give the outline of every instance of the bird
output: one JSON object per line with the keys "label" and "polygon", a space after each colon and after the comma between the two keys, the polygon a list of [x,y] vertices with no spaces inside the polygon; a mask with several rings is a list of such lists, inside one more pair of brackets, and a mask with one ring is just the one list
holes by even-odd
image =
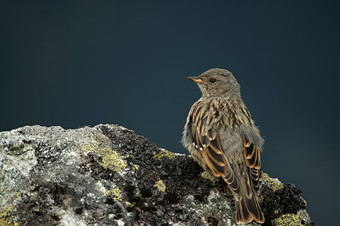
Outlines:
{"label": "bird", "polygon": [[191,108],[187,117],[183,132],[182,143],[185,148],[191,153],[192,157],[203,169],[208,178],[217,179],[220,177],[227,183],[233,195],[235,206],[235,222],[238,224],[246,224],[254,221],[258,223],[264,223],[265,219],[260,206],[259,189],[259,183],[261,163],[260,155],[264,141],[260,134],[259,130],[252,119],[249,111],[241,97],[240,86],[236,79],[230,71],[218,68],[214,68],[206,71],[197,77],[187,77],[197,84],[202,94],[201,98],[194,103]]}

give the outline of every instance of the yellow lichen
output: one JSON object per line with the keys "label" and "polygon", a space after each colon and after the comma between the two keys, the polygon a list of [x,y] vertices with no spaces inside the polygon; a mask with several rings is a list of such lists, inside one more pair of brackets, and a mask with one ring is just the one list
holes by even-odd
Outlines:
{"label": "yellow lichen", "polygon": [[174,153],[164,149],[159,149],[162,151],[157,154],[153,156],[155,157],[153,158],[159,158],[168,157],[170,159],[174,158],[176,155]]}
{"label": "yellow lichen", "polygon": [[160,180],[156,182],[155,185],[160,191],[165,192],[166,188],[166,186],[162,180]]}
{"label": "yellow lichen", "polygon": [[285,214],[280,217],[274,220],[275,224],[275,225],[280,226],[292,225],[297,226],[302,226],[305,224],[302,224],[302,219],[300,215],[296,214]]}
{"label": "yellow lichen", "polygon": [[116,188],[112,190],[114,196],[117,197],[120,195],[121,191],[119,188]]}
{"label": "yellow lichen", "polygon": [[284,184],[280,182],[276,179],[276,180],[269,177],[268,174],[264,173],[262,173],[262,179],[265,183],[266,184],[272,189],[275,191],[280,190],[278,189],[282,189],[284,188]]}
{"label": "yellow lichen", "polygon": [[87,144],[89,145],[85,145],[81,146],[81,150],[87,152],[91,151],[96,148],[97,148],[97,145],[93,144]]}
{"label": "yellow lichen", "polygon": [[119,188],[115,188],[111,190],[113,191],[112,192],[108,190],[107,192],[106,190],[106,195],[108,195],[112,193],[113,195],[113,200],[118,200],[118,201],[125,203],[126,206],[131,206],[131,207],[135,206],[131,203],[127,201],[125,201],[123,202],[123,199],[121,198],[119,198],[120,193],[121,195],[121,190]]}
{"label": "yellow lichen", "polygon": [[98,144],[92,143],[93,144],[82,145],[81,150],[88,152],[92,151],[97,153],[102,157],[102,161],[99,163],[105,168],[109,168],[115,171],[119,172],[126,168],[127,164],[126,160],[123,159],[127,157],[128,156],[120,156],[117,152],[112,149],[110,145],[111,141],[106,136],[101,133],[97,131],[95,131],[93,135],[95,140],[99,143]]}
{"label": "yellow lichen", "polygon": [[135,164],[133,166],[133,170],[138,170],[139,168],[139,166]]}
{"label": "yellow lichen", "polygon": [[125,201],[125,204],[128,206],[134,206],[134,205],[127,201]]}
{"label": "yellow lichen", "polygon": [[18,226],[19,224],[18,222],[14,220],[12,216],[9,214],[13,211],[14,207],[15,206],[11,206],[7,207],[4,211],[0,213],[0,226]]}
{"label": "yellow lichen", "polygon": [[126,160],[123,159],[127,157],[128,156],[121,156],[109,146],[103,145],[91,144],[87,144],[89,145],[83,145],[81,148],[82,151],[90,152],[91,151],[98,153],[102,158],[102,161],[98,163],[103,166],[105,168],[109,168],[117,172],[119,172],[126,168],[127,164]]}

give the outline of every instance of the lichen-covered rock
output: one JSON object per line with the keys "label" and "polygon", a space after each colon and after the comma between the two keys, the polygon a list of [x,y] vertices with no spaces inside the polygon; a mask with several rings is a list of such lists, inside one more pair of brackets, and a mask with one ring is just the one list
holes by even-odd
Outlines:
{"label": "lichen-covered rock", "polygon": [[[221,181],[212,182],[201,177],[201,168],[187,155],[173,153],[157,147],[142,136],[137,135],[132,131],[117,125],[98,125],[94,127],[86,127],[68,130],[58,127],[27,126],[10,131],[0,133],[0,225],[165,225],[234,225],[234,210],[232,197],[225,183]],[[301,197],[301,192],[294,185],[284,184],[263,174],[261,191],[262,197],[261,203],[266,219],[265,225],[299,224],[308,226],[311,222],[305,209],[306,203]]]}

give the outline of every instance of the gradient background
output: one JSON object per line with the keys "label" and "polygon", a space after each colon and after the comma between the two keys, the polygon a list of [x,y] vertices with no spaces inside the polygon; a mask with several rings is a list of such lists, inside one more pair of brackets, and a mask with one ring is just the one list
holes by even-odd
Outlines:
{"label": "gradient background", "polygon": [[301,189],[308,204],[307,209],[313,221],[321,225],[335,225],[338,220],[340,182],[339,117],[340,22],[339,5],[330,1],[245,1],[239,2],[209,1],[138,1],[134,3],[125,1],[82,1],[69,3],[65,1],[46,2],[34,1],[19,3],[0,1],[0,86],[0,130],[10,130],[21,126],[38,124],[48,126],[59,125],[65,128],[77,128],[84,125],[95,125],[101,123],[117,123],[147,137],[159,146],[175,152],[188,153],[180,144],[181,134],[190,106],[201,96],[199,90],[193,82],[187,81],[185,77],[198,75],[209,68],[218,67],[231,70],[241,85],[242,96],[266,141],[263,156],[263,170],[273,177],[278,177],[281,181],[294,183]]}

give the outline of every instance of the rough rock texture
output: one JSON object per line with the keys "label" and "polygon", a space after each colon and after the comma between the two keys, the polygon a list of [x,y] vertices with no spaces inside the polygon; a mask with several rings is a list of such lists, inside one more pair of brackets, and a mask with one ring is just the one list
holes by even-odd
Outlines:
{"label": "rough rock texture", "polygon": [[[191,225],[234,225],[234,210],[232,197],[225,183],[221,181],[213,183],[201,177],[201,168],[187,155],[173,153],[157,147],[142,136],[136,134],[132,131],[116,125],[98,125],[94,127],[86,127],[68,130],[58,127],[27,126],[10,131],[0,133],[0,225]],[[272,179],[263,173],[261,187],[262,200],[261,204],[266,218],[265,225],[310,225],[311,221],[305,209],[306,203],[301,196],[301,191],[291,184],[283,184],[276,179]]]}

